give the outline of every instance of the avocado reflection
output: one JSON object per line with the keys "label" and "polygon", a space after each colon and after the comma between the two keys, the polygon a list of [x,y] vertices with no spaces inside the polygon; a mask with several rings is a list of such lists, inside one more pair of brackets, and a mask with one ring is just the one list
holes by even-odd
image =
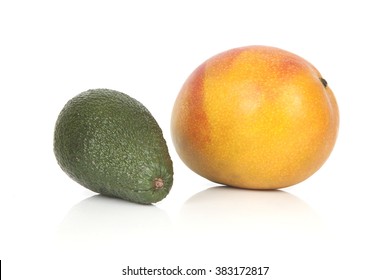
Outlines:
{"label": "avocado reflection", "polygon": [[263,236],[268,234],[273,236],[278,235],[284,236],[287,234],[305,234],[318,232],[322,226],[319,218],[313,210],[304,202],[290,193],[278,190],[264,191],[240,189],[220,186],[210,188],[195,195],[186,201],[181,210],[179,221],[181,229],[190,234],[200,235],[221,234],[226,235],[234,235],[243,233],[247,236],[250,235]]}
{"label": "avocado reflection", "polygon": [[66,246],[70,245],[79,246],[110,245],[118,244],[131,246],[131,243],[137,243],[142,238],[149,238],[152,243],[156,232],[162,236],[170,230],[171,224],[167,214],[162,210],[153,205],[143,205],[132,203],[119,199],[111,198],[100,195],[95,195],[80,202],[72,207],[59,227],[57,235],[60,244]]}

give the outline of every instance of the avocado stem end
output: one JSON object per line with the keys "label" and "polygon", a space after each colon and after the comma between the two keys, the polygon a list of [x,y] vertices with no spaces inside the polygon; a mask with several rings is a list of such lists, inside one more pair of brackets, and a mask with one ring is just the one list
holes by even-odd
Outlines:
{"label": "avocado stem end", "polygon": [[163,188],[164,184],[164,180],[163,182],[162,178],[155,178],[154,181],[154,187],[155,189],[159,189]]}

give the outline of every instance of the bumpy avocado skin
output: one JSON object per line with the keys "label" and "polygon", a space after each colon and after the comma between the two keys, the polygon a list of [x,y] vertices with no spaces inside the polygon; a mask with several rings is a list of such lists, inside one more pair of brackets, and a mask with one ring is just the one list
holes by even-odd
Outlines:
{"label": "bumpy avocado skin", "polygon": [[54,153],[60,166],[70,177],[83,186],[95,192],[108,196],[116,197],[133,202],[144,204],[150,204],[160,201],[166,197],[173,185],[173,164],[161,128],[148,110],[138,101],[123,93],[108,89],[93,89],[81,93],[68,101],[60,113],[55,126],[54,141]]}

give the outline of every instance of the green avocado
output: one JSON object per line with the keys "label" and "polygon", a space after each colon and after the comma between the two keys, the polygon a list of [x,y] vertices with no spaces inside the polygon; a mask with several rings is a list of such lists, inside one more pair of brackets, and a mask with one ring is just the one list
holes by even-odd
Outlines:
{"label": "green avocado", "polygon": [[148,110],[138,101],[123,93],[108,89],[93,89],[81,93],[68,101],[60,113],[55,125],[54,140],[54,152],[58,163],[64,172],[81,185],[95,192],[108,196],[121,198],[135,203],[146,204],[156,203],[167,196],[173,184],[173,164],[161,128]]}

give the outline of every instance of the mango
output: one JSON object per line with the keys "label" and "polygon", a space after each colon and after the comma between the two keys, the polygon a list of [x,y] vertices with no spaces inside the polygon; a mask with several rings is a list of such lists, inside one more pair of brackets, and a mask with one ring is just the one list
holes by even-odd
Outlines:
{"label": "mango", "polygon": [[256,189],[277,189],[292,186],[309,178],[323,165],[330,155],[337,139],[339,124],[339,109],[334,95],[327,82],[312,64],[296,54],[275,47],[254,45],[231,49],[211,57],[195,69],[187,79],[179,92],[172,110],[171,123],[171,132],[173,143],[178,154],[185,164],[196,173],[211,181],[233,187]]}

